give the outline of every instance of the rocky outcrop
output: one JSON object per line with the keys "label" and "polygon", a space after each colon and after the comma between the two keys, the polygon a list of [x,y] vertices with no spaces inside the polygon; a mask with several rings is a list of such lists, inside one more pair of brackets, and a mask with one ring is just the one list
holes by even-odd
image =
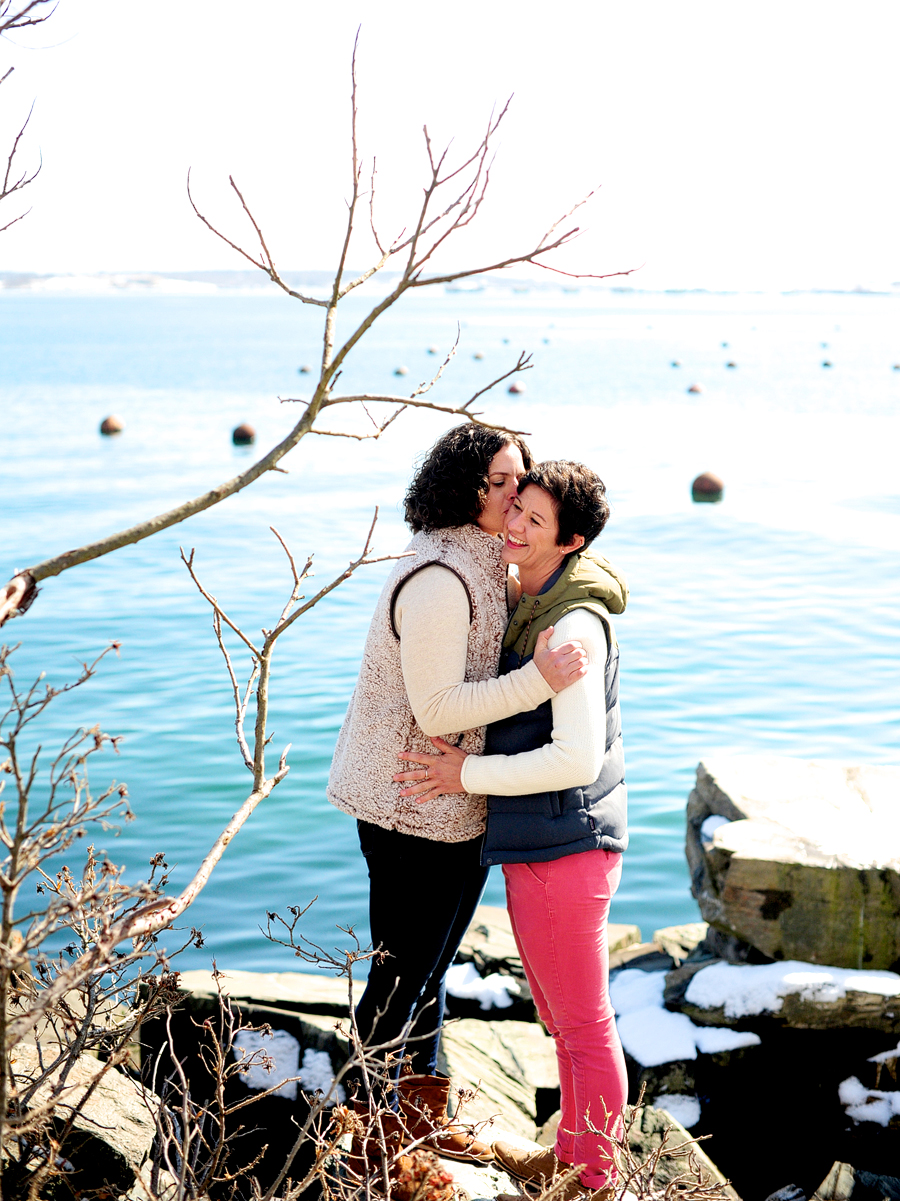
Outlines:
{"label": "rocky outcrop", "polygon": [[216,998],[219,988],[236,1001],[245,1000],[282,1009],[324,1016],[345,1017],[349,1014],[348,988],[345,982],[323,973],[278,972],[267,973],[233,970],[214,974],[203,970],[180,972],[179,985],[182,991],[196,998]]}
{"label": "rocky outcrop", "polygon": [[[646,1162],[665,1140],[665,1146],[657,1164],[652,1183],[655,1189],[663,1190],[677,1178],[691,1172],[692,1160],[704,1185],[721,1184],[725,1196],[735,1201],[741,1201],[738,1193],[728,1183],[726,1178],[688,1131],[666,1112],[648,1105],[636,1111],[629,1107],[629,1114],[633,1119],[629,1132],[629,1151],[637,1161]],[[641,1195],[633,1184],[632,1190]]]}
{"label": "rocky outcrop", "polygon": [[661,948],[663,952],[671,956],[676,968],[694,953],[707,937],[709,929],[707,922],[693,922],[663,928],[654,932],[652,942]]}
{"label": "rocky outcrop", "polygon": [[[156,1131],[155,1110],[159,1099],[117,1068],[103,1064],[95,1058],[84,1055],[71,1066],[61,1090],[59,1072],[51,1074],[34,1096],[33,1107],[52,1106],[53,1121],[61,1128],[71,1120],[72,1128],[63,1146],[63,1155],[72,1165],[66,1176],[75,1193],[104,1191],[117,1196],[128,1191],[135,1185],[148,1158]],[[36,1045],[19,1044],[11,1054],[11,1069],[16,1079],[36,1079],[42,1072],[41,1052]]]}
{"label": "rocky outcrop", "polygon": [[513,1021],[492,1022],[475,1019],[464,1019],[445,1026],[442,1036],[439,1068],[452,1078],[455,1088],[462,1088],[474,1094],[461,1111],[464,1120],[475,1122],[493,1121],[484,1136],[489,1140],[505,1133],[531,1140],[537,1127],[546,1115],[540,1115],[538,1107],[539,1090],[556,1093],[557,1105],[559,1082],[554,1042],[539,1024]]}
{"label": "rocky outcrop", "polygon": [[[508,913],[505,907],[499,907],[482,905],[477,908],[473,921],[459,948],[456,962],[473,962],[481,976],[497,973],[511,975],[524,980],[524,971],[512,932]],[[641,942],[641,932],[639,926],[611,923],[608,927],[609,948],[611,955]]]}
{"label": "rocky outcrop", "polygon": [[892,1035],[900,1032],[900,976],[894,973],[860,972],[791,961],[764,965],[737,965],[719,961],[687,963],[667,974],[663,1001],[668,1009],[687,1015],[695,1023],[702,1026],[746,1026],[748,1018],[760,1018],[781,1026],[813,1030],[864,1029]]}
{"label": "rocky outcrop", "polygon": [[869,1172],[855,1169],[849,1164],[836,1162],[827,1177],[816,1191],[811,1201],[900,1201],[900,1177],[879,1175]]}
{"label": "rocky outcrop", "polygon": [[700,763],[687,811],[687,854],[694,892],[705,920],[772,959],[793,959],[845,968],[878,969],[900,966],[900,768],[856,766],[759,756],[736,756]]}

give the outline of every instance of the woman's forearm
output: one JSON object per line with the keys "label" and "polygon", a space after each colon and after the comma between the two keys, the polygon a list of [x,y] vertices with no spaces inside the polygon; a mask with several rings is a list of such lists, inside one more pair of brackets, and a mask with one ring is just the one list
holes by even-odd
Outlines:
{"label": "woman's forearm", "polygon": [[465,682],[469,625],[469,601],[462,583],[454,574],[437,565],[416,573],[400,590],[395,608],[395,619],[400,631],[402,671],[409,701],[419,727],[429,736],[443,736],[484,725],[534,708],[555,695],[533,662],[523,669],[498,678]]}
{"label": "woman's forearm", "polygon": [[559,622],[551,640],[551,646],[566,640],[581,640],[590,662],[590,667],[585,677],[552,698],[553,717],[552,741],[536,749],[513,755],[468,756],[462,766],[462,785],[468,793],[512,796],[584,786],[593,782],[599,775],[605,750],[606,720],[605,691],[606,636],[602,621],[587,610],[575,609]]}

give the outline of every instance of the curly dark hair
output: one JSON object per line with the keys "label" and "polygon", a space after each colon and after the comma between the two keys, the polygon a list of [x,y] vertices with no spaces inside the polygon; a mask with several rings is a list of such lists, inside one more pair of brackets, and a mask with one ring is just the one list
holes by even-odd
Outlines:
{"label": "curly dark hair", "polygon": [[532,467],[533,459],[525,443],[516,435],[469,423],[448,430],[431,448],[412,481],[405,497],[405,520],[414,533],[464,525],[476,521],[484,507],[489,490],[488,473],[492,458],[510,442],[520,450],[526,470]]}
{"label": "curly dark hair", "polygon": [[556,503],[558,526],[557,545],[567,545],[576,534],[584,537],[584,546],[588,545],[601,533],[607,522],[610,514],[605,485],[598,475],[585,465],[570,461],[544,461],[534,466],[520,479],[518,487],[519,494],[531,483],[549,494]]}

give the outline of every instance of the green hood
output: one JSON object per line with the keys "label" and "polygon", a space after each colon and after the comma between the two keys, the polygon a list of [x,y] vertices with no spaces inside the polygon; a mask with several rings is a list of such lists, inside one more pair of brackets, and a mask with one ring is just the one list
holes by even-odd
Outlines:
{"label": "green hood", "polygon": [[539,631],[554,625],[569,611],[575,608],[587,608],[601,618],[609,631],[611,639],[616,639],[608,615],[622,613],[627,606],[628,590],[624,576],[603,556],[589,550],[571,555],[561,576],[548,591],[537,596],[523,594],[510,619],[503,643],[504,651],[514,650],[522,660],[533,653]]}

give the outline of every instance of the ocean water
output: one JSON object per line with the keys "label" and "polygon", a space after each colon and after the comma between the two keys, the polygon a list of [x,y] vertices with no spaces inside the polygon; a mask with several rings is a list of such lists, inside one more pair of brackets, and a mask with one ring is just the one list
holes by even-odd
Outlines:
{"label": "ocean water", "polygon": [[[525,432],[537,457],[578,457],[601,471],[609,489],[613,516],[598,546],[628,574],[632,602],[616,624],[622,649],[622,700],[630,794],[631,844],[612,920],[639,923],[647,939],[658,926],[696,919],[683,853],[684,806],[699,759],[721,752],[758,752],[874,763],[897,763],[900,661],[900,476],[895,465],[900,436],[900,297],[876,295],[733,295],[489,290],[411,297],[365,336],[340,382],[345,391],[396,392],[428,377],[439,361],[427,348],[461,343],[432,398],[458,404],[528,351],[535,362],[520,398],[496,388],[477,407]],[[93,758],[92,783],[126,780],[137,820],[107,837],[106,850],[138,880],[155,852],[165,851],[176,887],[185,883],[250,787],[234,741],[230,689],[205,605],[180,562],[179,547],[193,548],[200,579],[251,635],[275,622],[290,588],[285,558],[268,526],[276,526],[299,558],[314,552],[319,587],[357,554],[377,504],[376,549],[398,553],[406,540],[398,503],[417,457],[453,419],[423,411],[404,414],[379,441],[309,437],[283,462],[290,474],[272,474],[223,504],[161,535],[48,581],[29,615],[5,627],[20,683],[41,672],[61,684],[113,639],[122,643],[87,686],[55,702],[37,734],[48,751],[79,723],[123,736],[118,753]],[[320,354],[321,312],[272,294],[56,296],[0,291],[0,564],[4,574],[133,523],[233,476],[290,428],[309,377],[297,372]],[[291,773],[241,831],[187,918],[205,932],[206,946],[186,953],[180,964],[283,971],[297,965],[290,952],[262,938],[266,913],[317,899],[301,926],[306,936],[329,947],[348,944],[338,926],[352,926],[366,940],[366,881],[352,822],[323,798],[330,754],[353,683],[370,613],[390,563],[363,569],[291,628],[277,648],[271,707],[272,761],[289,742]],[[722,504],[693,505],[689,483],[707,468],[726,480]],[[242,420],[258,428],[256,448],[233,448],[229,431]],[[97,424],[110,411],[125,419],[123,435],[103,440]],[[351,296],[339,333],[373,303]],[[502,876],[493,873],[485,900],[502,904]]]}

